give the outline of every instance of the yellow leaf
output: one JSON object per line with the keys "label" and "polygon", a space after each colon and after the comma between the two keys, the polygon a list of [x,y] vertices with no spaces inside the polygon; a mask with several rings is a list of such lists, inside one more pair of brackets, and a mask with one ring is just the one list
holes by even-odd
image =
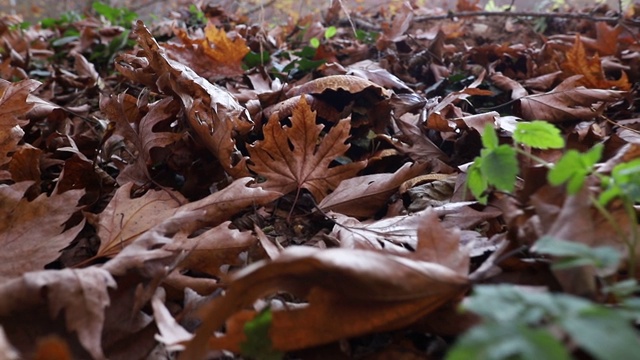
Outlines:
{"label": "yellow leaf", "polygon": [[210,22],[205,29],[205,39],[202,40],[201,43],[206,54],[217,62],[224,64],[235,64],[241,62],[244,57],[249,51],[249,50],[244,39],[237,37],[233,40],[228,37],[224,29],[219,29]]}

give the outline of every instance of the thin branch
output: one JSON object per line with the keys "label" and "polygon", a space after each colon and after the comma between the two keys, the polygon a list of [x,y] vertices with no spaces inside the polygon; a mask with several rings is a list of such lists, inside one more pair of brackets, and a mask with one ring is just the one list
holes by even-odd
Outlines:
{"label": "thin branch", "polygon": [[[433,20],[441,20],[468,17],[478,17],[482,16],[489,17],[536,17],[553,18],[576,19],[590,20],[596,22],[617,22],[621,19],[618,17],[599,17],[588,14],[578,13],[556,13],[528,12],[524,11],[520,12],[508,11],[503,12],[485,11],[478,12],[457,12],[459,13],[450,12],[444,15],[424,16],[418,16],[414,18],[414,22],[423,22]],[[630,20],[634,22],[636,20]]]}

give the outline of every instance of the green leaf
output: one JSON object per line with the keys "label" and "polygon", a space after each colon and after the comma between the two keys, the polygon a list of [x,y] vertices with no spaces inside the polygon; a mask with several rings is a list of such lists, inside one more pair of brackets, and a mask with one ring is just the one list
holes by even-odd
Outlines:
{"label": "green leaf", "polygon": [[618,314],[616,311],[602,307],[595,307],[580,313],[579,316],[573,316],[561,319],[559,323],[577,344],[596,359],[633,359],[638,358],[638,349],[640,349],[640,343],[637,332],[626,318]]}
{"label": "green leaf", "polygon": [[310,46],[314,48],[318,48],[320,45],[320,40],[314,37],[310,39]]}
{"label": "green leaf", "polygon": [[482,158],[477,157],[472,165],[468,167],[467,174],[467,186],[471,191],[475,198],[482,204],[486,204],[488,199],[488,195],[486,191],[489,185],[487,179],[483,175],[481,170]]}
{"label": "green leaf", "polygon": [[518,164],[515,149],[507,145],[502,145],[492,149],[483,149],[481,152],[482,161],[481,166],[481,172],[488,180],[489,184],[493,185],[497,188],[504,191],[511,192],[515,189],[515,184],[518,171]]}
{"label": "green leaf", "polygon": [[244,356],[259,360],[279,360],[284,357],[284,353],[274,350],[269,335],[269,330],[272,320],[272,312],[268,308],[257,314],[255,318],[245,323],[244,330],[247,340],[240,345],[242,354]]}
{"label": "green leaf", "polygon": [[618,250],[610,246],[590,247],[584,244],[559,239],[549,236],[544,236],[535,243],[531,250],[538,253],[561,257],[565,258],[554,264],[554,268],[560,269],[586,265],[592,265],[604,272],[600,275],[609,275],[616,271],[621,260],[621,255]]}
{"label": "green leaf", "polygon": [[484,131],[482,135],[482,141],[483,147],[487,149],[492,150],[498,147],[499,143],[499,140],[492,124],[486,124]]}
{"label": "green leaf", "polygon": [[337,28],[334,26],[328,26],[330,27],[326,28],[324,35],[325,39],[329,39],[333,37],[337,34]]}
{"label": "green leaf", "polygon": [[565,147],[565,142],[557,127],[547,122],[538,120],[530,122],[522,122],[517,124],[512,138],[517,142],[534,148],[543,149],[557,149]]}
{"label": "green leaf", "polygon": [[453,360],[482,359],[489,360],[511,359],[534,360],[544,359],[561,360],[570,359],[569,353],[563,346],[550,332],[540,329],[532,329],[517,323],[504,324],[494,323],[489,323],[474,327],[462,336],[447,355],[446,360]]}
{"label": "green leaf", "polygon": [[640,202],[640,159],[636,159],[629,162],[616,165],[612,171],[611,179],[613,179],[613,183],[620,188],[620,196],[623,196],[632,202]]}
{"label": "green leaf", "polygon": [[598,144],[586,153],[580,153],[575,150],[569,150],[564,155],[554,166],[548,174],[548,179],[551,184],[556,186],[567,182],[567,189],[570,194],[576,194],[582,187],[587,176],[593,171],[593,167],[601,157],[603,148],[602,144]]}

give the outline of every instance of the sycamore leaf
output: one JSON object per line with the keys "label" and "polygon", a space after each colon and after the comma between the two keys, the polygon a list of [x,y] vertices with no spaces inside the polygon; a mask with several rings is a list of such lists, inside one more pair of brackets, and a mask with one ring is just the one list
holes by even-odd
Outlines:
{"label": "sycamore leaf", "polygon": [[623,96],[624,92],[612,90],[592,89],[576,86],[577,82],[583,75],[576,75],[566,79],[554,89],[550,92],[539,94],[530,95],[520,99],[516,111],[520,113],[522,118],[526,120],[533,120],[540,119],[552,122],[556,122],[582,120],[588,120],[598,115],[600,110],[592,108],[599,103],[612,102],[618,100]]}
{"label": "sycamore leaf", "polygon": [[332,161],[346,152],[351,145],[344,144],[349,134],[350,125],[347,119],[339,121],[322,139],[318,146],[323,125],[317,125],[315,120],[316,116],[311,110],[303,96],[294,110],[291,120],[292,127],[282,127],[278,121],[272,118],[263,128],[264,140],[257,142],[248,149],[254,165],[249,167],[259,175],[265,177],[266,181],[259,184],[261,187],[287,193],[304,188],[310,191],[316,201],[321,201],[329,191],[335,189],[342,180],[353,177],[359,171],[367,165],[365,161],[329,167]]}
{"label": "sycamore leaf", "polygon": [[84,194],[84,190],[73,190],[60,194],[55,194],[48,197],[42,194],[30,202],[23,196],[33,182],[21,182],[10,186],[4,185],[0,186],[0,218],[4,219],[0,223],[0,278],[19,276],[25,272],[43,269],[45,265],[53,261],[60,255],[59,251],[68,246],[84,226],[84,221],[72,228],[64,231],[64,223],[78,210],[77,205],[79,199]]}
{"label": "sycamore leaf", "polygon": [[[620,79],[614,81],[606,79],[599,55],[587,56],[583,43],[580,39],[580,34],[577,33],[574,45],[566,54],[566,61],[561,65],[563,70],[572,75],[584,75],[577,81],[576,85],[581,85],[590,88],[603,89],[616,88],[620,90],[627,91],[632,87],[628,80],[626,73],[622,70]],[[614,40],[613,44],[617,44]]]}
{"label": "sycamore leaf", "polygon": [[210,21],[204,29],[204,37],[196,38],[183,29],[176,29],[175,32],[177,36],[184,45],[170,43],[165,45],[169,55],[174,59],[189,66],[197,73],[201,76],[208,79],[216,79],[241,75],[245,72],[242,68],[242,61],[250,50],[245,40],[236,33],[235,38],[232,40],[226,32],[222,28],[218,28],[213,24]]}
{"label": "sycamore leaf", "polygon": [[[262,296],[286,290],[294,295],[307,297],[309,305],[273,312],[269,334],[274,350],[289,351],[327,343],[341,339],[373,332],[400,328],[419,319],[465,291],[468,283],[467,277],[469,262],[468,252],[459,249],[459,232],[452,232],[442,227],[436,214],[430,211],[424,218],[418,230],[418,254],[404,256],[376,251],[344,248],[322,249],[307,247],[293,247],[285,249],[275,260],[255,263],[233,274],[230,278],[224,295],[213,300],[201,312],[204,321],[180,359],[199,358],[207,344],[214,349],[225,349],[238,352],[246,337],[236,318],[241,316],[246,323],[247,317],[240,311]],[[227,326],[226,336],[221,337],[212,336],[213,332],[222,326],[227,318],[232,326]]]}

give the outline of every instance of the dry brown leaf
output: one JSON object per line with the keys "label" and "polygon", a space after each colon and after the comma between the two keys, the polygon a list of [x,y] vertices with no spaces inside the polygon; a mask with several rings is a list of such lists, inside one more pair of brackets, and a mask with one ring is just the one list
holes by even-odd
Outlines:
{"label": "dry brown leaf", "polygon": [[583,75],[576,75],[566,79],[549,93],[530,95],[520,99],[516,106],[516,112],[520,113],[521,117],[526,120],[545,120],[551,122],[556,122],[582,120],[586,120],[591,119],[600,113],[603,109],[593,109],[596,105],[621,99],[624,92],[615,90],[589,89],[582,87],[577,87],[576,83]]}
{"label": "dry brown leaf", "polygon": [[96,257],[113,257],[143,233],[175,213],[177,208],[182,204],[178,202],[186,203],[186,199],[182,198],[180,194],[176,192],[170,193],[166,191],[150,191],[138,198],[131,198],[132,183],[128,183],[118,189],[106,208],[99,216],[97,221],[93,220],[98,235],[101,241]]}
{"label": "dry brown leaf", "polygon": [[[131,198],[130,194],[132,187],[131,183],[119,188],[106,209],[101,213],[97,219],[91,219],[97,229],[101,244],[96,257],[113,257],[138,237],[156,225],[180,211],[203,211],[203,215],[198,220],[199,226],[208,225],[216,225],[228,219],[239,211],[251,205],[260,205],[271,201],[280,196],[280,193],[264,190],[260,188],[245,186],[253,179],[247,178],[237,180],[224,189],[197,201],[189,203],[177,192],[169,192],[168,190],[150,191],[138,198]],[[190,231],[197,230],[191,227]]]}
{"label": "dry brown leaf", "polygon": [[208,344],[214,348],[223,348],[238,352],[243,337],[242,326],[228,327],[225,337],[211,337],[212,333],[223,325],[225,320],[234,321],[233,315],[262,296],[279,291],[286,291],[298,296],[308,296],[309,305],[290,310],[274,311],[269,334],[275,349],[285,351],[300,349],[372,332],[395,329],[411,324],[461,294],[467,288],[468,254],[458,249],[459,234],[442,228],[435,213],[428,213],[419,227],[418,251],[412,258],[375,251],[352,249],[318,249],[307,247],[286,248],[275,260],[256,263],[232,275],[225,295],[212,301],[203,310],[204,322],[179,359],[200,358]]}
{"label": "dry brown leaf", "polygon": [[417,247],[418,239],[416,229],[422,222],[426,212],[416,214],[399,216],[377,220],[373,220],[360,222],[357,219],[336,213],[330,213],[328,214],[337,224],[330,235],[338,239],[342,248],[367,249],[376,249],[405,255]]}
{"label": "dry brown leaf", "polygon": [[216,276],[221,274],[220,266],[224,265],[231,265],[235,266],[244,264],[238,255],[243,252],[248,250],[250,246],[256,243],[257,239],[250,231],[240,231],[236,229],[230,228],[231,222],[227,221],[202,233],[194,237],[189,237],[188,233],[182,232],[176,235],[174,242],[164,247],[166,250],[175,251],[187,251],[189,255],[178,265],[182,269],[192,270]]}
{"label": "dry brown leaf", "polygon": [[30,324],[34,330],[42,326],[46,328],[48,323],[48,332],[54,331],[55,319],[59,316],[64,316],[68,333],[76,332],[80,342],[86,351],[95,359],[105,359],[101,343],[102,332],[105,319],[105,308],[110,305],[109,289],[117,286],[110,273],[96,266],[84,269],[70,269],[30,272],[0,285],[0,316],[4,319],[3,324],[10,333],[10,337],[14,345],[20,348],[33,341],[32,335],[18,330],[24,328],[24,318],[35,313],[44,312],[43,316],[36,317],[39,322]]}
{"label": "dry brown leaf", "polygon": [[8,278],[18,276],[26,272],[43,269],[45,265],[53,261],[60,255],[59,251],[68,246],[83,227],[84,221],[70,229],[65,230],[64,224],[77,209],[77,204],[84,191],[80,190],[74,190],[48,196],[42,194],[32,201],[28,201],[24,196],[25,192],[31,186],[33,182],[22,182],[10,186],[4,185],[0,186],[0,219],[0,249],[0,278]]}
{"label": "dry brown leaf", "polygon": [[0,97],[0,165],[7,163],[10,159],[7,154],[14,150],[24,133],[20,126],[27,123],[21,119],[34,105],[27,101],[30,92],[36,89],[41,84],[35,80],[25,80],[15,83],[0,79],[0,91],[2,95]]}
{"label": "dry brown leaf", "polygon": [[246,166],[246,158],[242,156],[235,146],[235,134],[247,134],[253,127],[253,123],[247,110],[239,104],[235,98],[226,90],[210,82],[198,75],[189,67],[167,57],[164,49],[160,47],[142,21],[138,21],[134,31],[138,37],[138,42],[144,51],[145,58],[123,55],[116,60],[116,68],[130,79],[158,89],[163,92],[179,97],[186,112],[189,125],[196,134],[198,139],[216,156],[225,171],[234,178],[238,178],[249,175]]}
{"label": "dry brown leaf", "polygon": [[249,167],[258,174],[266,178],[265,182],[259,184],[262,188],[275,190],[286,194],[295,190],[299,191],[303,188],[309,190],[317,202],[321,201],[329,191],[335,189],[342,180],[352,177],[367,165],[364,161],[329,167],[331,162],[346,152],[350,145],[345,144],[349,134],[350,125],[348,120],[344,119],[331,128],[318,144],[323,126],[316,124],[316,117],[302,96],[298,105],[294,110],[291,120],[292,127],[282,127],[279,122],[272,118],[263,128],[264,140],[256,142],[248,149],[254,165]]}
{"label": "dry brown leaf", "polygon": [[[163,302],[164,300],[157,292],[151,300],[155,322],[158,328],[159,334],[155,336],[155,339],[164,344],[176,344],[190,340],[194,336],[184,329],[175,319],[171,314]],[[181,347],[168,347],[168,350],[181,350]]]}
{"label": "dry brown leaf", "polygon": [[387,97],[391,96],[391,92],[377,84],[361,77],[350,75],[334,75],[318,78],[297,86],[289,90],[286,95],[288,97],[292,97],[307,94],[320,94],[328,90],[334,91],[343,90],[352,94],[359,93],[367,89],[375,90],[379,95]]}
{"label": "dry brown leaf", "polygon": [[511,92],[511,99],[518,99],[528,95],[528,93],[524,87],[519,83],[511,78],[504,75],[498,72],[490,76],[490,80],[499,88],[503,90]]}
{"label": "dry brown leaf", "polygon": [[335,190],[321,201],[318,206],[321,210],[337,212],[349,216],[363,218],[372,216],[382,208],[392,195],[404,181],[419,175],[426,169],[426,163],[422,163],[412,164],[408,163],[404,165],[393,174],[375,174],[362,176],[345,180],[341,182]]}
{"label": "dry brown leaf", "polygon": [[621,71],[621,77],[616,81],[606,79],[602,66],[601,60],[598,54],[592,56],[588,56],[580,39],[580,34],[577,34],[574,45],[570,50],[566,52],[566,58],[565,62],[561,64],[562,69],[571,75],[584,75],[576,81],[577,87],[581,85],[588,88],[605,89],[616,88],[620,90],[626,91],[630,90],[631,86],[625,72]]}

